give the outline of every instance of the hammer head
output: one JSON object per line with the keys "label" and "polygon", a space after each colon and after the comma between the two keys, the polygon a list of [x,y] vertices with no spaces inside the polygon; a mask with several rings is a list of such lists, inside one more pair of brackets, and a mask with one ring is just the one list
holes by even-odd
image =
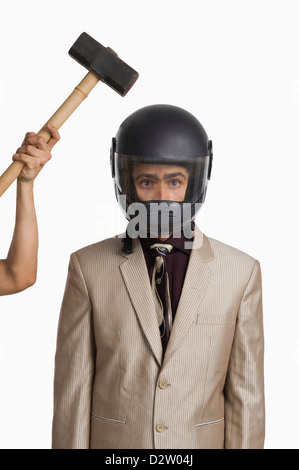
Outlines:
{"label": "hammer head", "polygon": [[122,61],[112,49],[103,46],[90,36],[84,32],[79,37],[69,51],[70,56],[72,57],[82,65],[99,76],[100,80],[104,82],[117,92],[122,96],[125,96],[137,79],[139,75],[135,70]]}

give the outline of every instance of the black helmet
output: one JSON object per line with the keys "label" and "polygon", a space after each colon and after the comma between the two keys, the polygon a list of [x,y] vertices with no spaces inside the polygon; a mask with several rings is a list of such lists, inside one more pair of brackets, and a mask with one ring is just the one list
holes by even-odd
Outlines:
{"label": "black helmet", "polygon": [[[184,200],[175,202],[180,208],[181,220],[173,224],[171,232],[180,229],[189,222],[193,221],[205,199],[208,181],[211,175],[212,161],[212,141],[208,139],[207,134],[200,122],[190,113],[183,109],[172,105],[159,104],[145,107],[138,110],[124,120],[112,141],[111,152],[111,166],[112,176],[114,180],[116,197],[128,220],[132,219],[132,211],[128,211],[129,205],[142,202],[138,199],[132,175],[134,166],[138,164],[170,164],[184,167],[188,173],[188,185]],[[165,200],[154,200],[141,203],[147,208],[147,224],[151,213],[151,203],[160,203],[165,203],[169,214],[169,207],[173,206],[173,201]],[[185,204],[189,205],[188,215],[183,215],[183,208]]]}

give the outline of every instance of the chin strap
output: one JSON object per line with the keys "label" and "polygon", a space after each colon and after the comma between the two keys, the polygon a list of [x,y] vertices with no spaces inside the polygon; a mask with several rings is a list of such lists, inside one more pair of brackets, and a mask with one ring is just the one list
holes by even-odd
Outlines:
{"label": "chin strap", "polygon": [[122,251],[128,253],[128,254],[132,254],[133,253],[132,246],[132,240],[129,236],[126,229],[126,236],[123,238],[122,239],[123,244]]}

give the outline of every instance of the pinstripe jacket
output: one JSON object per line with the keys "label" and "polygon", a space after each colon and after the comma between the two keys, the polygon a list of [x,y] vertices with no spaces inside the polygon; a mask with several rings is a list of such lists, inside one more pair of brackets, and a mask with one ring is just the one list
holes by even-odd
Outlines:
{"label": "pinstripe jacket", "polygon": [[71,255],[68,277],[59,319],[55,365],[52,448],[147,449],[174,449],[263,448],[264,439],[263,329],[262,316],[261,274],[259,262],[246,254],[204,235],[196,228],[195,247],[192,251],[180,300],[168,345],[164,358],[146,264],[139,239],[133,241],[133,254],[122,253],[120,237],[111,238],[84,248]]}

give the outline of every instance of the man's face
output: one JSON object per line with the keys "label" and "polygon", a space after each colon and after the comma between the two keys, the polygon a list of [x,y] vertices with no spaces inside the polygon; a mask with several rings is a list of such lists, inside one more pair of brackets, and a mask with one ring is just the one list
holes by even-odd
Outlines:
{"label": "man's face", "polygon": [[139,164],[134,167],[133,174],[133,179],[139,200],[142,201],[154,201],[164,200],[181,202],[184,201],[188,183],[189,176],[185,167],[176,165],[162,164]]}

